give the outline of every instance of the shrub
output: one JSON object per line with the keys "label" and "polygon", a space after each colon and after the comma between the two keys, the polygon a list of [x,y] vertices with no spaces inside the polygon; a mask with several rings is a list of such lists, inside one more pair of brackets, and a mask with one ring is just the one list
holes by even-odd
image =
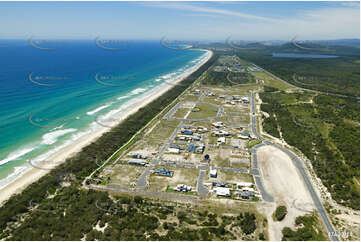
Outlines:
{"label": "shrub", "polygon": [[287,210],[286,206],[278,206],[275,211],[274,216],[274,218],[278,221],[282,221],[286,215],[287,214]]}

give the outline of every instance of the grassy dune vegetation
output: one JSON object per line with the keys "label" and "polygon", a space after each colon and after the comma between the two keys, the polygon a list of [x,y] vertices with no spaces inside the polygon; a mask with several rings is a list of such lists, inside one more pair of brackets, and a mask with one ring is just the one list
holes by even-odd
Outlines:
{"label": "grassy dune vegetation", "polygon": [[283,236],[282,240],[285,241],[325,241],[327,240],[323,234],[322,233],[320,228],[319,227],[319,223],[318,218],[315,214],[311,216],[301,216],[297,217],[295,222],[296,228],[296,230],[292,230],[291,228],[287,227],[283,228],[282,232]]}
{"label": "grassy dune vegetation", "polygon": [[235,240],[243,238],[256,239],[256,229],[258,221],[254,213],[242,212],[237,216],[222,216],[208,209],[201,209],[170,203],[166,205],[139,197],[119,196],[111,200],[105,192],[95,191],[84,191],[73,186],[62,188],[55,197],[49,200],[51,205],[47,207],[42,201],[35,211],[24,213],[26,219],[19,225],[10,230],[3,231],[2,238],[10,234],[10,240],[79,240],[83,238],[90,241],[99,240],[117,241],[122,240]]}

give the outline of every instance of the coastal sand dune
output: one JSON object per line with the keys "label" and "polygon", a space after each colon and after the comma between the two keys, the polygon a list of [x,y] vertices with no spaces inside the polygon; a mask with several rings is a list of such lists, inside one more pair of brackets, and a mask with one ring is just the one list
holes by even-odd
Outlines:
{"label": "coastal sand dune", "polygon": [[[170,83],[158,86],[140,97],[131,105],[122,111],[119,117],[113,119],[115,122],[106,126],[113,127],[129,116],[159,97],[174,86],[173,85],[181,81],[197,70],[213,56],[213,52],[207,51],[206,57],[199,63],[185,72]],[[46,159],[58,165],[60,161],[63,161],[79,152],[84,147],[93,142],[104,133],[111,129],[107,127],[101,127],[93,132],[86,134],[75,140],[70,144],[64,147]],[[47,169],[41,169],[33,168],[22,176],[0,190],[0,205],[4,203],[10,196],[23,190],[29,185],[48,173],[51,167],[51,163],[46,165]]]}

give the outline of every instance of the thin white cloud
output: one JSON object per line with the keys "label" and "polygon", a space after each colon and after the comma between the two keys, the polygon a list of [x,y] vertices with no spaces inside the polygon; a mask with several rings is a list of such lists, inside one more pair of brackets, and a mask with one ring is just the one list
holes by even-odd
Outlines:
{"label": "thin white cloud", "polygon": [[189,4],[180,4],[176,3],[176,4],[171,3],[167,4],[152,4],[147,6],[149,6],[165,8],[175,9],[194,12],[203,13],[218,14],[220,15],[237,17],[245,19],[255,20],[262,21],[272,22],[276,21],[276,19],[260,16],[243,13],[234,11],[216,8],[212,8],[203,6],[197,6]]}
{"label": "thin white cloud", "polygon": [[292,16],[286,16],[275,19],[271,19],[261,16],[250,15],[233,11],[206,7],[202,5],[195,6],[190,4],[163,4],[154,6],[177,9],[193,12],[200,14],[211,14],[213,18],[218,15],[221,16],[232,16],[238,18],[245,18],[255,20],[263,20],[261,21],[237,21],[233,18],[225,25],[223,20],[221,24],[213,21],[206,26],[202,23],[202,29],[196,22],[193,27],[188,26],[183,28],[178,26],[178,36],[188,36],[188,35],[205,37],[221,39],[223,35],[224,40],[229,36],[239,39],[250,40],[282,39],[284,40],[291,39],[296,35],[301,39],[324,39],[347,38],[359,38],[360,32],[360,9],[342,6],[336,7],[329,7],[321,9],[304,11]]}
{"label": "thin white cloud", "polygon": [[196,17],[211,17],[218,18],[221,16],[214,14],[184,14],[185,16]]}
{"label": "thin white cloud", "polygon": [[360,2],[355,2],[357,1],[353,2],[342,2],[341,4],[342,6],[351,7],[360,8]]}

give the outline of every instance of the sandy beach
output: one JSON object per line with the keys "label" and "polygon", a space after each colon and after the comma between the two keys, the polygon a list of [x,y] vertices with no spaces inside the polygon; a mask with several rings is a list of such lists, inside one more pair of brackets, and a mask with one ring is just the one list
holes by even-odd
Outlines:
{"label": "sandy beach", "polygon": [[[29,185],[48,173],[51,169],[58,165],[63,161],[79,152],[84,147],[93,142],[104,133],[110,130],[110,128],[98,125],[99,127],[93,132],[84,135],[70,144],[62,148],[47,158],[47,160],[52,161],[53,164],[46,164],[47,169],[43,169],[33,168],[0,190],[0,205],[1,205],[14,194],[19,193],[25,189]],[[123,110],[120,117],[115,119],[115,123],[110,125],[112,127],[120,123],[130,115],[136,112],[141,108],[145,106],[162,95],[174,86],[173,83],[176,84],[183,80],[205,63],[213,56],[213,52],[207,50],[207,56],[197,65],[189,69],[173,81],[172,84],[168,83],[162,84],[154,88],[148,92],[131,105]]]}

